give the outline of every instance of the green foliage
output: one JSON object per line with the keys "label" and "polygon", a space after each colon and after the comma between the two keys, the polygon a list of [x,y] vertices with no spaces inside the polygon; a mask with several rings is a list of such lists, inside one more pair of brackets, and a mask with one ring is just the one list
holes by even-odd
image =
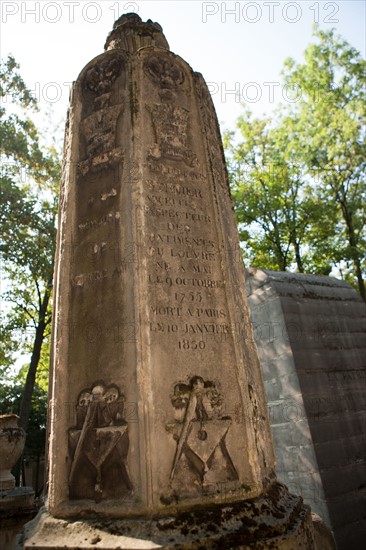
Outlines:
{"label": "green foliage", "polygon": [[366,62],[358,52],[332,30],[327,32],[316,29],[314,33],[319,42],[312,45],[305,51],[305,64],[296,65],[291,59],[286,61],[284,73],[285,81],[290,85],[297,83],[304,92],[298,106],[300,117],[299,130],[304,139],[300,156],[308,171],[316,172],[318,179],[318,197],[324,202],[329,202],[336,211],[337,217],[333,226],[334,244],[332,262],[337,263],[341,259],[346,276],[352,283],[357,285],[362,296],[366,300],[364,279],[366,266],[365,255],[366,242],[365,223],[366,184],[365,180],[366,162]]}
{"label": "green foliage", "polygon": [[3,163],[4,161],[4,155],[7,159],[11,159],[14,165],[24,166],[34,174],[40,167],[42,156],[38,144],[38,133],[35,126],[28,116],[25,115],[25,111],[33,111],[37,110],[37,104],[35,99],[29,91],[19,73],[19,66],[11,55],[5,60],[0,62],[0,97],[1,101],[0,108],[0,150]]}
{"label": "green foliage", "polygon": [[355,286],[366,301],[364,277],[366,267],[364,251],[366,243],[364,206],[366,202],[365,172],[366,164],[366,63],[358,52],[332,30],[327,32],[314,28],[314,38],[318,41],[305,50],[305,63],[299,65],[292,59],[286,60],[283,73],[284,85],[297,90],[300,98],[297,102],[280,108],[273,119],[254,119],[248,110],[238,121],[239,137],[232,132],[225,138],[232,188],[245,257],[251,264],[266,268],[283,270],[292,269],[308,273],[328,274],[335,270]]}
{"label": "green foliage", "polygon": [[313,230],[314,219],[320,218],[322,212],[319,204],[314,204],[311,194],[311,189],[302,167],[297,161],[297,156],[290,144],[294,132],[291,119],[275,126],[269,119],[255,119],[248,110],[237,122],[243,141],[236,145],[233,140],[233,134],[226,136],[226,147],[231,159],[231,184],[239,225],[239,233],[247,245],[246,258],[252,265],[259,265],[278,270],[285,270],[296,264],[298,271],[303,272],[311,264],[310,251],[306,254],[300,254],[300,249]]}
{"label": "green foliage", "polygon": [[[51,297],[53,282],[53,267],[55,248],[58,184],[60,172],[60,163],[55,147],[40,147],[40,134],[28,115],[37,108],[36,101],[31,95],[19,73],[19,67],[11,56],[0,64],[1,88],[0,129],[2,170],[0,176],[1,207],[0,216],[1,231],[0,250],[5,290],[3,296],[6,306],[1,330],[4,337],[0,347],[1,370],[4,382],[0,387],[2,392],[8,392],[10,397],[4,401],[4,406],[17,408],[12,410],[20,415],[20,425],[27,428],[29,445],[42,443],[40,448],[44,448],[41,430],[39,438],[31,432],[37,420],[45,425],[45,415],[38,408],[45,396],[48,344],[51,319]],[[23,357],[30,356],[29,364],[24,366],[18,376],[14,376],[12,365],[19,354]]]}

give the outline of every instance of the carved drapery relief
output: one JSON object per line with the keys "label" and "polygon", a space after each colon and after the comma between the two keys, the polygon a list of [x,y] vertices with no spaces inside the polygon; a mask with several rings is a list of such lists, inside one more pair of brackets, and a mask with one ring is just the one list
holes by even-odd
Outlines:
{"label": "carved drapery relief", "polygon": [[193,153],[189,147],[188,133],[189,111],[183,107],[175,106],[171,104],[155,104],[146,104],[146,109],[150,112],[152,120],[156,142],[150,148],[148,154],[148,158],[155,159],[165,158],[173,160],[181,160],[190,166],[194,166],[198,163],[197,156]]}
{"label": "carved drapery relief", "polygon": [[93,102],[94,112],[82,120],[80,126],[81,134],[85,141],[85,159],[79,163],[79,173],[84,176],[91,170],[98,171],[102,169],[106,169],[112,164],[119,161],[123,158],[123,150],[119,147],[115,147],[116,143],[116,130],[118,119],[123,110],[124,106],[120,103],[115,105],[111,105],[112,93],[112,87],[118,77],[121,73],[123,64],[121,59],[117,58],[110,58],[96,64],[87,71],[83,83],[84,89],[88,92],[93,94]]}
{"label": "carved drapery relief", "polygon": [[193,476],[193,484],[201,489],[214,484],[238,480],[238,475],[227,448],[225,439],[232,423],[231,417],[223,414],[223,397],[214,382],[206,380],[199,376],[194,376],[188,384],[182,383],[175,384],[171,401],[175,411],[175,421],[165,427],[173,436],[177,444],[170,475],[170,482],[173,487],[187,481],[187,466]]}
{"label": "carved drapery relief", "polygon": [[121,110],[121,105],[116,105],[99,110],[83,120],[81,124],[81,128],[87,142],[86,148],[87,156],[90,157],[106,152],[112,148],[115,140],[114,134],[115,133],[117,118]]}
{"label": "carved drapery relief", "polygon": [[147,158],[157,160],[162,158],[181,161],[192,167],[198,164],[197,155],[191,150],[189,141],[190,111],[179,105],[174,105],[179,88],[185,81],[184,71],[176,61],[164,55],[153,54],[144,61],[144,72],[157,87],[161,103],[146,104],[146,108],[150,112],[156,142],[149,149]]}
{"label": "carved drapery relief", "polygon": [[84,175],[91,169],[99,169],[104,166],[106,167],[122,158],[122,148],[115,147],[116,135],[116,129],[118,118],[123,109],[123,105],[113,105],[99,110],[83,120],[81,123],[81,131],[85,138],[86,144],[86,160],[80,163],[79,168],[82,175]]}
{"label": "carved drapery relief", "polygon": [[105,498],[121,497],[132,493],[132,485],[126,461],[129,447],[128,425],[124,417],[124,409],[125,397],[118,387],[114,384],[107,386],[101,381],[94,383],[90,389],[83,390],[79,394],[76,406],[76,427],[69,429],[69,447],[72,460],[69,478],[70,498],[75,499],[93,498],[97,502]]}

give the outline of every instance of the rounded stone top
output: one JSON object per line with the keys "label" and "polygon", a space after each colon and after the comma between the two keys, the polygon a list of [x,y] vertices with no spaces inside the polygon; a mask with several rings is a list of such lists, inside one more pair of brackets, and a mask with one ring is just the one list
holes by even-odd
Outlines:
{"label": "rounded stone top", "polygon": [[135,13],[126,13],[116,20],[113,26],[113,30],[108,35],[105,45],[105,50],[118,49],[122,49],[132,53],[143,47],[150,46],[156,46],[169,50],[169,45],[163,33],[162,27],[157,23],[150,20],[143,22],[140,16]]}
{"label": "rounded stone top", "polygon": [[18,427],[17,423],[19,419],[19,416],[15,414],[9,413],[11,414],[6,414],[0,415],[0,429],[18,428]]}

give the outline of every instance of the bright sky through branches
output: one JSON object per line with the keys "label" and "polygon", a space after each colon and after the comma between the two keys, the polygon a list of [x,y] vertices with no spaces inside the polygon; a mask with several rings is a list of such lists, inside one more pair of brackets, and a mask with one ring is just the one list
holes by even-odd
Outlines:
{"label": "bright sky through branches", "polygon": [[280,101],[296,101],[299,93],[281,88],[280,72],[285,58],[290,56],[300,60],[306,47],[311,41],[312,25],[317,22],[324,29],[334,28],[365,56],[366,44],[366,4],[364,0],[315,1],[311,0],[277,1],[206,2],[181,0],[166,1],[88,0],[48,0],[36,1],[2,0],[0,4],[1,38],[1,57],[11,52],[20,64],[22,76],[41,102],[43,109],[49,103],[53,105],[56,122],[66,115],[70,86],[86,63],[103,51],[105,39],[115,20],[124,12],[136,12],[145,20],[149,18],[161,24],[172,51],[180,55],[197,71],[201,72],[209,85],[220,122],[223,126],[232,128],[242,110],[239,101],[246,100],[250,108],[258,115],[271,111]]}

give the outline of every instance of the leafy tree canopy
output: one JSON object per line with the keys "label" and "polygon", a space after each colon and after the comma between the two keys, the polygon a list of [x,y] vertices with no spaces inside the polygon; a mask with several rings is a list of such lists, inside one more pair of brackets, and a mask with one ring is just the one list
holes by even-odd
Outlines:
{"label": "leafy tree canopy", "polygon": [[245,258],[253,265],[266,268],[323,274],[338,273],[357,288],[366,302],[365,283],[365,218],[366,188],[365,179],[366,157],[366,63],[361,54],[332,30],[325,32],[316,27],[314,31],[315,42],[306,49],[303,64],[290,59],[285,60],[282,84],[292,89],[298,100],[280,107],[273,117],[254,118],[248,110],[238,119],[238,133],[227,133],[225,139],[232,189]]}
{"label": "leafy tree canopy", "polygon": [[[40,146],[40,133],[29,117],[37,108],[37,104],[20,75],[18,66],[13,57],[9,57],[0,63],[1,91],[0,124],[0,152],[2,167],[0,178],[1,205],[0,218],[1,230],[0,251],[5,289],[3,295],[6,307],[3,315],[1,331],[3,337],[0,349],[0,354],[5,391],[9,392],[11,380],[17,394],[21,395],[21,399],[13,399],[13,412],[20,414],[20,425],[27,427],[32,404],[33,389],[44,392],[44,374],[41,369],[36,383],[37,370],[44,360],[45,344],[49,339],[51,316],[51,296],[53,281],[53,266],[55,247],[58,183],[60,171],[59,157],[54,144],[47,148]],[[17,355],[30,355],[30,361],[17,375],[12,368]]]}

